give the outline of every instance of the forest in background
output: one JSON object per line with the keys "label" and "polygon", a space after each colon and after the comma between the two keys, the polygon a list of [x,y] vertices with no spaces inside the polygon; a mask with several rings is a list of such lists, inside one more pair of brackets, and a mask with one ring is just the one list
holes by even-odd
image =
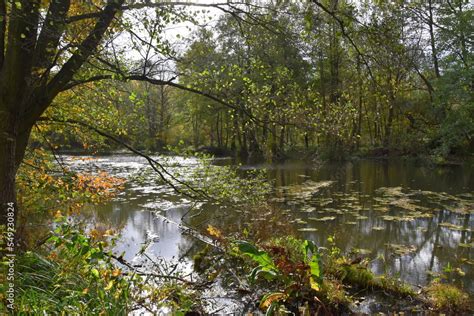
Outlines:
{"label": "forest in background", "polygon": [[[474,72],[472,68],[474,32],[473,8],[467,1],[439,2],[430,0],[410,3],[375,1],[350,2],[333,0],[325,6],[296,4],[286,5],[253,6],[249,13],[241,16],[221,15],[216,23],[195,30],[187,36],[176,34],[178,42],[164,41],[157,47],[141,49],[139,62],[131,63],[125,50],[107,61],[106,66],[118,73],[112,81],[84,84],[63,93],[52,111],[58,111],[61,116],[91,124],[100,122],[101,126],[137,148],[155,151],[177,145],[223,154],[261,159],[276,160],[300,153],[317,154],[326,159],[340,159],[354,154],[365,156],[410,155],[428,156],[441,163],[451,156],[464,156],[472,154],[474,147]],[[61,133],[54,129],[53,134],[60,139],[64,149],[93,146],[94,142],[81,140],[80,131]],[[122,81],[119,69],[131,69],[144,75],[177,84],[156,86],[152,81]],[[146,19],[141,30],[145,39],[164,30],[168,16]],[[95,148],[101,150],[112,149],[97,142]],[[99,65],[90,64],[91,72]]]}

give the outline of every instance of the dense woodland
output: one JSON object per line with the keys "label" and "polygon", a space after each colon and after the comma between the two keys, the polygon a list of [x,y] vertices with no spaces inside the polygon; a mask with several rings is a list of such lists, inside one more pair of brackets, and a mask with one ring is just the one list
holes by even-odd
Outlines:
{"label": "dense woodland", "polygon": [[[200,291],[214,281],[219,271],[230,271],[239,284],[250,274],[252,290],[244,289],[260,300],[259,309],[270,314],[287,309],[328,315],[348,312],[352,303],[348,288],[373,289],[418,302],[423,308],[455,314],[469,311],[468,294],[448,284],[436,281],[420,294],[390,276],[376,277],[364,261],[347,257],[335,246],[333,237],[329,236],[330,252],[323,255],[312,241],[298,239],[282,228],[269,242],[259,237],[260,228],[227,233],[211,225],[199,233],[214,241],[212,252],[207,248],[194,259],[216,263],[202,270],[202,280],[190,281],[177,272],[165,275],[138,269],[110,250],[112,230],[99,231],[81,215],[83,208],[112,200],[130,182],[105,172],[85,174],[68,168],[59,155],[72,152],[93,155],[127,150],[146,159],[155,182],[172,188],[179,197],[221,206],[231,204],[253,215],[270,214],[277,228],[286,221],[279,210],[267,200],[270,190],[264,174],[256,172],[244,179],[230,166],[216,171],[205,154],[238,157],[244,160],[276,162],[295,157],[334,161],[357,157],[418,156],[437,163],[467,160],[474,152],[474,6],[466,0],[434,1],[335,0],[309,1],[198,1],[192,2],[105,0],[0,0],[0,177],[2,285],[0,311],[30,314],[125,315],[133,311],[157,312],[164,309],[174,315],[206,314]],[[203,166],[186,180],[171,172],[162,153],[196,154]]]}
{"label": "dense woodland", "polygon": [[[271,5],[267,7],[251,7],[244,16],[221,15],[211,26],[197,29],[180,41],[185,47],[169,42],[160,43],[159,51],[141,51],[143,59],[131,65],[126,54],[105,64],[112,69],[130,69],[164,81],[171,80],[181,85],[176,88],[173,84],[156,87],[152,82],[109,82],[96,86],[89,85],[75,88],[72,102],[83,108],[86,101],[88,118],[69,110],[69,115],[93,123],[98,115],[111,124],[110,131],[123,133],[122,139],[140,148],[155,151],[181,142],[196,149],[206,147],[214,152],[271,159],[284,158],[296,151],[318,152],[327,158],[340,159],[354,153],[375,156],[392,154],[431,155],[441,161],[451,155],[466,155],[473,152],[473,75],[472,64],[473,18],[472,7],[466,2],[416,2],[408,4],[366,1],[359,3],[337,1],[322,5]],[[141,32],[149,39],[166,24],[165,17],[146,21]]]}

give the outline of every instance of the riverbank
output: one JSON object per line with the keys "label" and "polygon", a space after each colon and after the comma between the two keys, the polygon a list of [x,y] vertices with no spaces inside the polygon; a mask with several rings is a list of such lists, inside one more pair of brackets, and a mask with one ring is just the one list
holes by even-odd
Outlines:
{"label": "riverbank", "polygon": [[[194,201],[180,194],[160,180],[143,157],[128,154],[99,156],[58,156],[69,170],[89,177],[107,172],[108,176],[127,180],[116,197],[103,204],[87,204],[80,211],[80,216],[98,236],[111,231],[117,238],[112,249],[115,255],[128,262],[146,267],[147,257],[173,267],[178,257],[182,261],[176,271],[181,276],[193,272],[193,258],[207,246],[184,226],[203,235],[210,224],[231,237],[238,233],[261,246],[260,241],[271,239],[277,233],[313,242],[322,251],[333,248],[328,240],[328,236],[335,236],[334,245],[349,263],[360,259],[365,265],[367,280],[379,278],[384,275],[394,277],[400,282],[414,285],[415,292],[441,278],[469,293],[474,293],[472,261],[472,210],[474,205],[472,167],[468,165],[444,166],[428,166],[409,160],[360,159],[341,163],[315,163],[298,160],[281,163],[234,164],[233,159],[216,159],[213,168],[219,171],[219,165],[234,166],[242,178],[253,177],[256,171],[263,172],[272,188],[268,198],[273,210],[253,210],[239,206],[235,203],[221,204],[210,201]],[[171,156],[153,156],[170,172],[188,181],[203,162],[195,157]],[[354,294],[363,288],[343,287],[349,297],[354,295],[354,311],[389,312],[394,305],[385,299],[365,292],[356,298]],[[239,291],[234,284],[228,288],[231,297]],[[248,303],[260,298],[250,295]],[[413,308],[406,304],[396,309]],[[263,290],[254,292],[263,296]],[[241,305],[233,305],[237,311]]]}

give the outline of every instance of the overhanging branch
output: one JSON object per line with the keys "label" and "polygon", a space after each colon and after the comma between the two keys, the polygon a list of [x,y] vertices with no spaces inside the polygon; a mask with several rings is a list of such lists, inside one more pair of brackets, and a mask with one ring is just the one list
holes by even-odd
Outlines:
{"label": "overhanging branch", "polygon": [[[121,11],[125,11],[134,9],[155,8],[169,6],[189,6],[202,7],[222,9],[221,6],[227,6],[230,4],[226,2],[220,3],[210,4],[194,2],[180,1],[162,1],[154,3],[150,3],[146,1],[145,3],[139,3],[128,5],[123,5],[118,9]],[[99,17],[101,12],[93,12],[72,16],[68,18],[68,23],[72,23],[86,19],[91,19]],[[239,4],[244,4],[243,2]]]}
{"label": "overhanging branch", "polygon": [[[161,163],[149,156],[136,149],[112,135],[98,128],[84,122],[75,120],[64,120],[44,117],[40,117],[37,123],[44,123],[63,124],[80,126],[93,131],[98,134],[111,140],[127,149],[137,155],[145,158],[154,171],[156,172],[165,183],[169,185],[177,192],[193,199],[198,199],[200,196],[211,200],[215,200],[205,192],[200,189],[196,189],[187,183],[178,179],[169,172],[166,169]],[[178,188],[175,183],[182,185],[194,193],[187,192]]]}
{"label": "overhanging branch", "polygon": [[110,74],[104,74],[91,77],[83,80],[73,81],[68,85],[63,88],[63,91],[68,90],[76,86],[87,83],[103,80],[112,79],[116,78],[122,80],[127,80],[142,81],[150,83],[154,85],[165,85],[169,86],[174,87],[181,90],[190,92],[207,98],[228,108],[232,109],[236,111],[240,111],[246,115],[250,120],[259,125],[267,123],[272,123],[277,124],[282,126],[290,124],[277,121],[271,120],[264,121],[257,118],[244,107],[240,107],[232,104],[213,95],[209,93],[201,91],[197,89],[187,86],[182,85],[173,81],[176,77],[169,80],[164,80],[152,78],[146,76],[140,75],[136,75],[122,76]]}

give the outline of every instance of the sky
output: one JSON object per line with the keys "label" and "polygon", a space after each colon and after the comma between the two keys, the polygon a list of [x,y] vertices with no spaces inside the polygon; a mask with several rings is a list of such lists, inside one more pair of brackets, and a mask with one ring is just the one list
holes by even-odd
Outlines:
{"label": "sky", "polygon": [[[196,1],[185,1],[191,5],[181,6],[175,6],[181,8],[185,8],[186,11],[192,14],[197,13],[196,19],[200,25],[197,25],[189,21],[183,22],[172,22],[166,25],[159,37],[161,40],[165,40],[172,44],[173,49],[180,54],[184,53],[190,44],[193,34],[201,27],[211,28],[216,25],[217,21],[224,13],[219,9],[211,7],[207,7],[193,6],[192,3],[202,4],[217,3],[224,3],[221,1]],[[114,45],[122,49],[127,60],[140,61],[144,59],[143,55],[146,49],[145,45],[141,47],[142,55],[138,50],[134,49],[131,40],[132,36],[137,42],[137,37],[125,31],[114,41]],[[146,9],[134,10],[126,13],[124,17],[130,20],[132,25],[132,31],[139,37],[143,39],[148,39],[149,37],[143,26],[143,16],[147,15],[153,17],[155,13],[153,9]],[[174,61],[168,64],[169,68],[174,69]]]}

